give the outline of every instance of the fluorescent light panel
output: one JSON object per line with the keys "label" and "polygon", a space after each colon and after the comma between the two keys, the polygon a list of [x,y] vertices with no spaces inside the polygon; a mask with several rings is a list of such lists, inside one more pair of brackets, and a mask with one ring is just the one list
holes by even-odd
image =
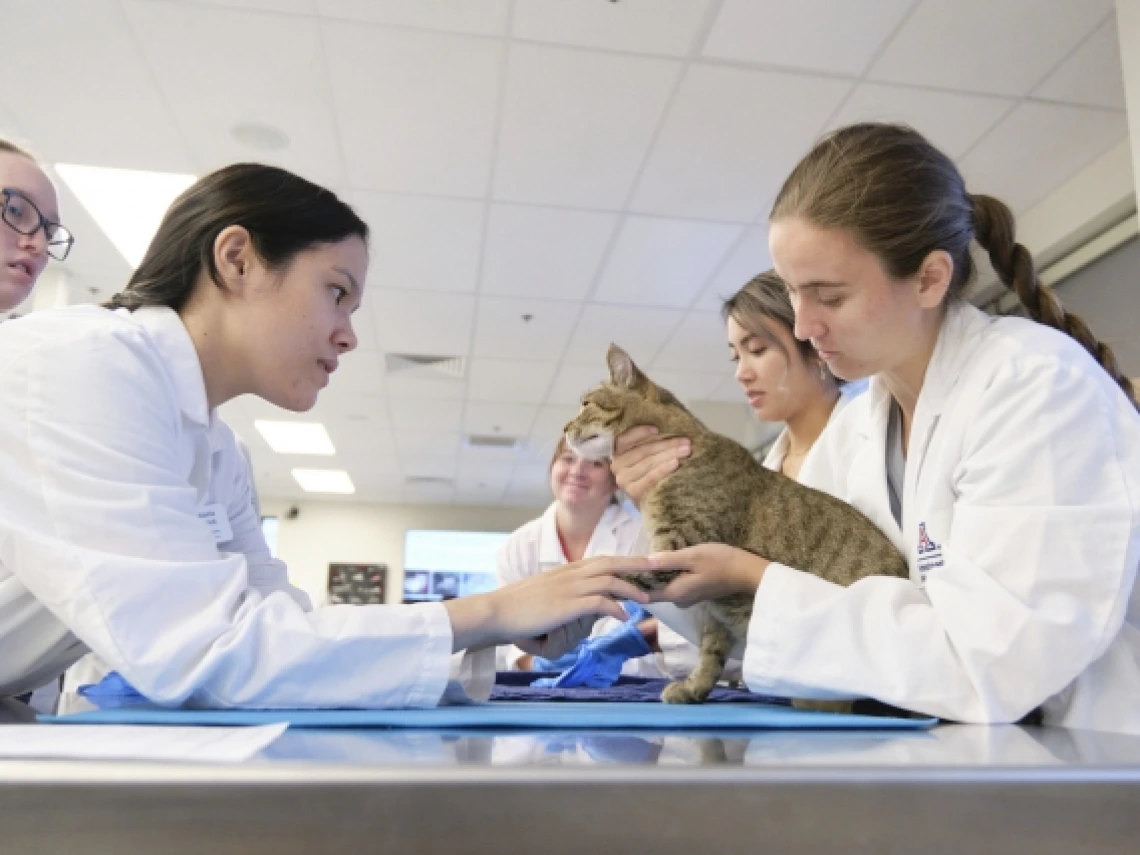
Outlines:
{"label": "fluorescent light panel", "polygon": [[133,269],[138,267],[166,211],[177,196],[195,182],[196,176],[183,174],[150,172],[70,164],[55,164],[55,170]]}
{"label": "fluorescent light panel", "polygon": [[255,426],[272,450],[280,454],[321,455],[335,455],[335,448],[324,426],[320,423],[255,420]]}
{"label": "fluorescent light panel", "polygon": [[349,494],[355,493],[355,488],[347,472],[342,470],[293,469],[292,474],[295,479],[306,492]]}

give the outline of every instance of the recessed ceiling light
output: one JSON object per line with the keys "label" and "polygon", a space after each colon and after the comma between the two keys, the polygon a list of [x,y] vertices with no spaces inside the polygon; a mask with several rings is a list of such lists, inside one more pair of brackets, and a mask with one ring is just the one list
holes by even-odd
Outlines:
{"label": "recessed ceiling light", "polygon": [[239,143],[251,149],[259,151],[277,151],[286,148],[289,144],[289,138],[283,131],[271,125],[253,122],[236,124],[231,130],[231,136]]}
{"label": "recessed ceiling light", "polygon": [[197,179],[193,175],[107,168],[70,164],[55,164],[55,170],[133,269],[138,267],[163,217],[173,201]]}
{"label": "recessed ceiling light", "polygon": [[306,492],[313,492],[347,494],[351,494],[356,491],[347,471],[340,470],[292,469],[292,474],[295,479]]}
{"label": "recessed ceiling light", "polygon": [[319,423],[255,420],[254,425],[273,451],[282,454],[335,455],[335,448],[323,424]]}

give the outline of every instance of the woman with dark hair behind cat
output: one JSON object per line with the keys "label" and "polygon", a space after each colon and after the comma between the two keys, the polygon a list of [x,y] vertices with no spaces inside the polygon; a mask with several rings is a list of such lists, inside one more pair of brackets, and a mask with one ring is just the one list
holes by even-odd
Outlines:
{"label": "woman with dark hair behind cat", "polygon": [[51,258],[63,261],[71,250],[73,239],[67,229],[61,226],[56,192],[51,180],[29,152],[0,137],[0,272],[0,313],[10,311],[26,299]]}
{"label": "woman with dark hair behind cat", "polygon": [[[357,346],[350,315],[361,303],[368,264],[367,225],[331,192],[277,167],[238,163],[200,179],[172,204],[128,286],[105,307],[77,306],[42,312],[0,327],[0,627],[0,696],[19,695],[55,677],[89,649],[146,697],[159,704],[234,707],[346,707],[435,706],[443,697],[453,673],[477,695],[489,690],[493,677],[493,645],[537,635],[588,614],[624,615],[616,599],[646,600],[636,588],[611,574],[645,566],[644,558],[572,564],[490,593],[430,604],[310,608],[306,595],[289,585],[285,566],[272,558],[262,536],[251,472],[234,435],[215,413],[221,402],[249,393],[292,411],[308,411],[344,356]],[[466,663],[453,661],[452,653],[471,649],[479,653]]]}
{"label": "woman with dark hair behind cat", "polygon": [[[707,544],[656,558],[661,565],[686,569],[662,595],[684,604],[734,592],[755,594],[744,671],[753,690],[803,697],[863,696],[947,719],[981,723],[1013,722],[1040,706],[1044,723],[1140,734],[1140,600],[1134,584],[1140,559],[1140,419],[1134,394],[1110,350],[1039,281],[1030,253],[1016,241],[1012,213],[997,199],[969,193],[954,163],[909,127],[865,123],[841,129],[820,140],[784,183],[771,212],[770,247],[796,312],[796,331],[842,379],[872,377],[871,391],[847,408],[817,446],[822,460],[813,486],[848,500],[905,549],[911,579],[871,577],[844,588],[722,544]],[[635,498],[678,466],[681,456],[675,441],[650,441],[639,427],[620,439],[613,469],[622,488]],[[989,317],[961,298],[974,273],[969,246],[977,240],[1003,283],[1019,296],[1031,319]]]}

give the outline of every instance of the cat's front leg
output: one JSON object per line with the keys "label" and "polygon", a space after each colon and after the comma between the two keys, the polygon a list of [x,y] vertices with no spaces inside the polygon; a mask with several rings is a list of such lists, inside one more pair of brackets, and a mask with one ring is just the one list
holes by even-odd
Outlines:
{"label": "cat's front leg", "polygon": [[727,660],[734,645],[734,639],[730,630],[711,614],[706,616],[702,630],[698,663],[694,670],[687,679],[669,684],[662,693],[662,700],[666,703],[702,703],[708,696],[722,675]]}

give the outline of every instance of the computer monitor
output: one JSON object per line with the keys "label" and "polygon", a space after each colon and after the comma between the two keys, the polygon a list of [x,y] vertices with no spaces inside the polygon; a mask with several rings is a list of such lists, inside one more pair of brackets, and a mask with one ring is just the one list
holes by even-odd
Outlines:
{"label": "computer monitor", "polygon": [[408,603],[449,599],[493,589],[497,584],[497,553],[510,535],[504,532],[436,530],[407,530],[405,537],[403,602]]}

